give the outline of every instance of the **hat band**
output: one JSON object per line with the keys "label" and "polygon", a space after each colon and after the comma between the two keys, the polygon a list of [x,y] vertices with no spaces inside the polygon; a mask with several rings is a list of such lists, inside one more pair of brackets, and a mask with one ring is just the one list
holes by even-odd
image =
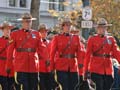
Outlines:
{"label": "hat band", "polygon": [[104,23],[105,24],[97,24],[100,25],[108,25]]}
{"label": "hat band", "polygon": [[32,19],[29,17],[23,17],[25,18],[21,18],[24,19]]}

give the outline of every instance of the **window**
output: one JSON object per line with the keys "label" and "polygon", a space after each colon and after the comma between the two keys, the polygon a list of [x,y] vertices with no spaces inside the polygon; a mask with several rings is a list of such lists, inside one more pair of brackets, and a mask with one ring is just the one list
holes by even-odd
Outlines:
{"label": "window", "polygon": [[26,7],[26,0],[20,0],[20,7]]}
{"label": "window", "polygon": [[49,0],[49,10],[55,10],[55,3],[52,3],[56,1],[54,0]]}
{"label": "window", "polygon": [[64,0],[59,0],[59,11],[64,11],[64,5],[63,4]]}
{"label": "window", "polygon": [[16,0],[9,0],[9,6],[15,7],[16,5]]}

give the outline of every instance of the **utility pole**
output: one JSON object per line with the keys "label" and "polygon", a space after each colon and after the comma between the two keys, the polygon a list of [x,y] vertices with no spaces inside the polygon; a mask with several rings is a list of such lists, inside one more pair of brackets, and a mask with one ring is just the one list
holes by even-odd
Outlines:
{"label": "utility pole", "polygon": [[82,19],[81,24],[82,30],[82,34],[85,39],[89,39],[88,38],[91,32],[93,24],[92,17],[92,10],[90,6],[90,0],[82,0],[83,5],[82,12]]}
{"label": "utility pole", "polygon": [[82,0],[83,6],[84,7],[89,6],[90,5],[90,1],[88,0]]}

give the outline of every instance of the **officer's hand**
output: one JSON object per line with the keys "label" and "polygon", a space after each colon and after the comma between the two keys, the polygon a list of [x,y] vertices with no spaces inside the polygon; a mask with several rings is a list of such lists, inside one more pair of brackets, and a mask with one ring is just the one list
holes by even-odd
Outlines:
{"label": "officer's hand", "polygon": [[91,78],[90,72],[86,71],[83,76],[83,80],[86,81],[86,80]]}
{"label": "officer's hand", "polygon": [[83,68],[83,64],[78,64],[78,66],[80,69]]}
{"label": "officer's hand", "polygon": [[6,69],[6,73],[9,74],[10,74],[11,70],[12,69]]}
{"label": "officer's hand", "polygon": [[47,67],[50,66],[50,60],[48,60],[47,59],[46,64]]}

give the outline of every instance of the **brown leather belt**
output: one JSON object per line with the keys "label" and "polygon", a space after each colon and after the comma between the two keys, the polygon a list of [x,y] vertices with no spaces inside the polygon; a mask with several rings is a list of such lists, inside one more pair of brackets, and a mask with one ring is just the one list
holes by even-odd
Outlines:
{"label": "brown leather belt", "polygon": [[93,54],[93,56],[101,57],[106,58],[110,58],[112,56],[108,54]]}
{"label": "brown leather belt", "polygon": [[8,58],[0,56],[0,60],[6,60]]}
{"label": "brown leather belt", "polygon": [[75,55],[73,54],[64,54],[59,56],[61,57],[59,58],[69,58],[67,59],[75,58]]}
{"label": "brown leather belt", "polygon": [[19,52],[36,52],[36,49],[32,48],[17,48],[16,51]]}

